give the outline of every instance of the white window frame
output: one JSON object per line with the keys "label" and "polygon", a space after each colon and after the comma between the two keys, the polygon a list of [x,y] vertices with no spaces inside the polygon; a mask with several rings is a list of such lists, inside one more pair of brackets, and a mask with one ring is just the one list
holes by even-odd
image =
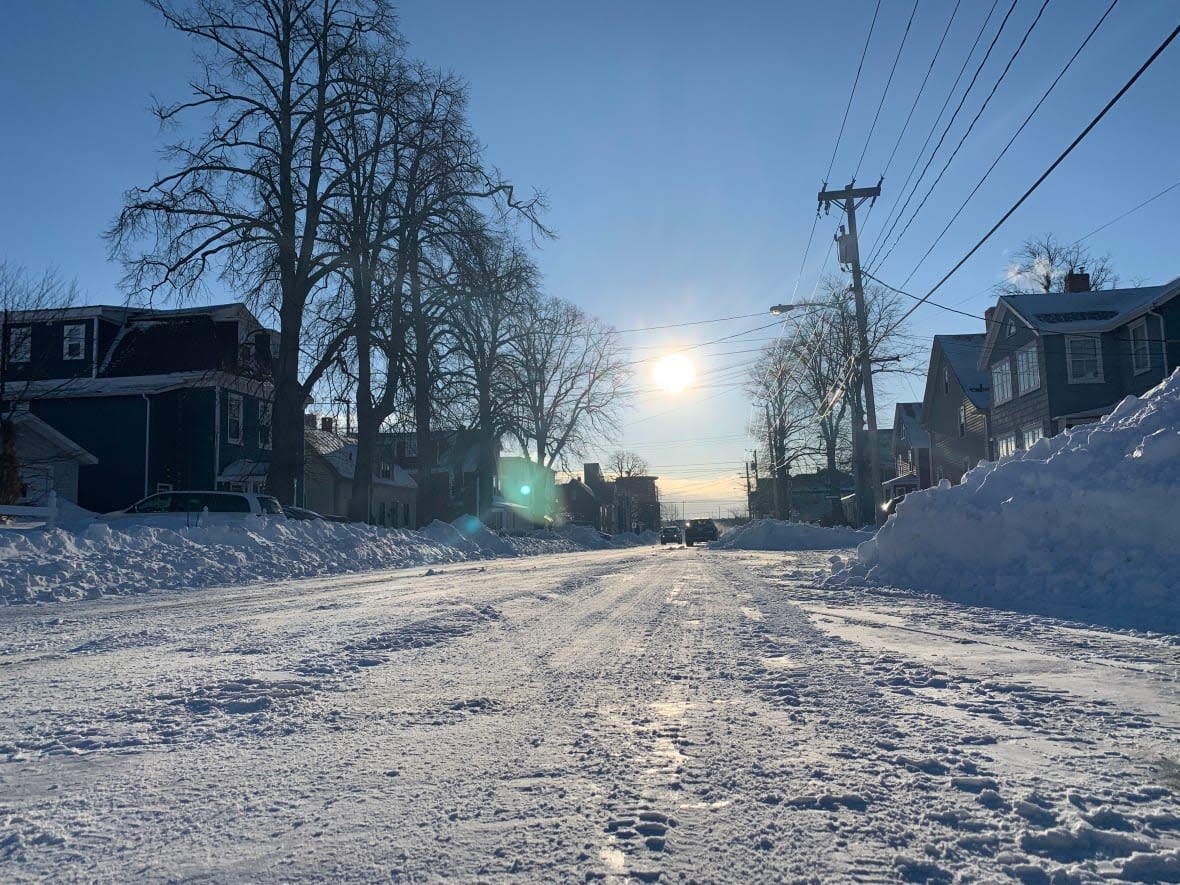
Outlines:
{"label": "white window frame", "polygon": [[1005,337],[1013,337],[1016,333],[1016,325],[1015,320],[1011,317],[1007,317],[1005,325]]}
{"label": "white window frame", "polygon": [[[1137,375],[1149,371],[1151,367],[1150,341],[1148,335],[1146,318],[1144,317],[1129,326],[1130,345],[1133,373]],[[1142,362],[1140,362],[1140,353],[1136,339],[1137,333],[1141,333],[1142,355]]]}
{"label": "white window frame", "polygon": [[32,326],[26,325],[8,325],[8,353],[7,358],[9,363],[26,363],[31,362],[32,348]]}
{"label": "white window frame", "polygon": [[[1100,336],[1066,336],[1065,342],[1066,346],[1066,363],[1068,384],[1091,384],[1104,383],[1104,378],[1102,356],[1102,345]],[[1086,342],[1093,345],[1095,354],[1096,376],[1075,376],[1073,348],[1076,342]]]}
{"label": "white window frame", "polygon": [[[66,361],[74,361],[86,359],[86,324],[69,324],[62,327],[62,359]],[[72,352],[71,346],[77,344],[77,353]]]}
{"label": "white window frame", "polygon": [[262,450],[270,450],[272,445],[272,404],[264,400],[258,400],[258,447]]}
{"label": "white window frame", "polygon": [[1044,433],[1042,425],[1035,425],[1024,428],[1021,433],[1021,439],[1025,450],[1029,449],[1037,442],[1044,438]]}
{"label": "white window frame", "polygon": [[958,427],[959,437],[962,438],[966,436],[967,412],[967,408],[965,403],[961,403],[958,410]]}
{"label": "white window frame", "polygon": [[[992,387],[992,401],[993,405],[1003,404],[1013,399],[1012,367],[1010,359],[1006,357],[1001,361],[992,366],[990,372]],[[1001,384],[999,379],[1004,379],[1005,383]]]}
{"label": "white window frame", "polygon": [[[234,393],[228,393],[226,414],[227,422],[227,443],[241,445],[243,438],[243,421],[244,413],[242,395]],[[237,424],[236,433],[234,429],[235,411]]]}
{"label": "white window frame", "polygon": [[949,367],[944,366],[943,373],[943,386],[944,394],[949,394],[950,384],[950,376]]}
{"label": "white window frame", "polygon": [[[1041,374],[1036,342],[1034,341],[1016,352],[1016,395],[1021,396],[1041,387]],[[1031,361],[1031,366],[1027,365]]]}
{"label": "white window frame", "polygon": [[1015,433],[1011,433],[997,439],[997,457],[1000,458],[1014,454],[1017,450],[1017,437]]}

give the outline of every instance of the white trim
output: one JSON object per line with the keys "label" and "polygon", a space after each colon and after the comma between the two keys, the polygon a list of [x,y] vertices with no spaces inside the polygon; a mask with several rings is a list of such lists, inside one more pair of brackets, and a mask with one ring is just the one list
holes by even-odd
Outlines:
{"label": "white trim", "polygon": [[[244,404],[242,395],[234,392],[227,392],[227,443],[238,445],[242,444],[244,432]],[[236,437],[233,432],[233,414],[235,401],[237,405],[237,420],[238,424]]]}
{"label": "white trim", "polygon": [[[1151,358],[1150,341],[1147,330],[1146,315],[1129,325],[1128,332],[1130,340],[1131,362],[1133,374],[1138,375],[1150,371],[1151,367]],[[1135,338],[1135,330],[1142,330],[1145,362],[1142,366],[1138,366]]]}
{"label": "white trim", "polygon": [[[62,326],[62,361],[78,361],[86,358],[86,325],[82,323],[71,323]],[[74,342],[80,345],[77,355],[71,355],[71,346]],[[71,334],[72,330],[80,330],[81,334],[80,340],[76,340]]]}
{"label": "white trim", "polygon": [[[1090,335],[1066,335],[1065,340],[1065,349],[1067,376],[1068,384],[1097,384],[1104,383],[1104,378],[1102,356],[1102,342],[1100,336]],[[1076,341],[1084,341],[1093,343],[1094,347],[1096,366],[1096,375],[1092,376],[1076,377],[1074,373],[1074,362],[1071,345]]]}
{"label": "white trim", "polygon": [[[1016,351],[1015,358],[1016,365],[1015,380],[1015,396],[1021,396],[1038,389],[1042,386],[1042,381],[1040,363],[1036,338],[1032,342]],[[1021,355],[1031,355],[1033,366],[1035,382],[1026,387],[1024,382],[1026,377],[1021,370]]]}
{"label": "white trim", "polygon": [[[1020,440],[1024,449],[1027,450],[1038,441],[1044,438],[1044,430],[1042,425],[1038,424],[1028,426],[1022,429],[1020,435]],[[1036,438],[1030,443],[1028,438],[1031,433],[1037,433]]]}
{"label": "white trim", "polygon": [[[992,405],[999,405],[1013,400],[1013,375],[1010,357],[1006,356],[990,367],[989,374],[992,387]],[[997,381],[997,370],[1002,368],[1005,372],[1007,379],[1007,387],[1006,396],[1000,399],[1001,388]]]}

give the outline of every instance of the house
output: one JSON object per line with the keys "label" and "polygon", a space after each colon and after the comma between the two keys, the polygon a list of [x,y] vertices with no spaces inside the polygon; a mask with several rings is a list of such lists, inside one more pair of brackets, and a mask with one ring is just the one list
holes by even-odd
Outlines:
{"label": "house", "polygon": [[21,492],[18,504],[30,506],[45,506],[49,500],[49,493],[54,491],[59,501],[77,502],[78,476],[81,467],[97,465],[98,459],[33,414],[25,407],[18,407],[11,418],[14,430]]}
{"label": "house", "polygon": [[498,460],[496,483],[493,494],[493,513],[484,521],[491,527],[505,530],[547,526],[553,524],[553,514],[557,505],[557,489],[555,471],[522,456],[501,456]]}
{"label": "house", "polygon": [[932,474],[931,453],[929,436],[924,425],[923,403],[895,403],[895,413],[891,441],[891,460],[894,476],[883,481],[884,500],[900,497],[912,491],[930,487]]}
{"label": "house", "polygon": [[996,459],[1074,426],[1099,420],[1128,395],[1140,395],[1161,381],[1180,364],[1180,348],[1168,346],[1180,336],[1180,277],[1164,285],[1090,292],[1086,273],[1067,275],[1067,292],[1056,294],[1003,296],[989,312],[987,336],[977,366],[989,376],[991,400],[989,429],[991,456]]}
{"label": "house", "polygon": [[658,477],[642,475],[635,476],[619,476],[612,483],[614,494],[610,526],[606,531],[617,532],[627,532],[658,531],[661,525],[661,511],[657,484]]}
{"label": "house", "polygon": [[[304,433],[305,440],[304,499],[306,507],[325,515],[348,516],[355,483],[357,445],[355,441],[336,432],[331,418],[323,418],[320,428],[315,426],[316,415],[306,415]],[[367,523],[404,528],[416,528],[416,508],[417,484],[407,471],[378,452],[372,466],[371,498]]]}
{"label": "house", "polygon": [[601,529],[601,505],[597,496],[587,483],[575,477],[558,486],[557,492],[558,496],[559,518],[563,523],[590,526],[596,529]]}
{"label": "house", "polygon": [[989,458],[988,435],[990,387],[988,374],[978,368],[987,335],[982,334],[934,335],[922,406],[924,426],[929,436],[930,485],[945,478],[957,484],[968,469]]}
{"label": "house", "polygon": [[148,494],[175,488],[263,489],[271,448],[272,354],[278,335],[267,329],[240,303],[176,310],[141,309],[100,305],[9,313],[0,337],[5,351],[3,388],[6,401],[26,405],[30,412],[98,460],[78,465],[77,503],[90,510],[105,511],[121,508]]}
{"label": "house", "polygon": [[[787,518],[793,521],[815,523],[840,523],[844,521],[840,500],[844,496],[853,493],[854,483],[851,473],[838,470],[830,471],[825,467],[810,473],[800,473],[782,477],[780,483],[780,506]],[[774,518],[774,480],[769,477],[758,477],[749,499],[751,519]]]}

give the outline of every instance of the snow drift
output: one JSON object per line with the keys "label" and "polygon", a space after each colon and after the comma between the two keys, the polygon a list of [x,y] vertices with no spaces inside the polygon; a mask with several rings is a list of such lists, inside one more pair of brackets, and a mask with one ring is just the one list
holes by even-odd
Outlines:
{"label": "snow drift", "polygon": [[755,520],[726,532],[714,546],[725,549],[766,550],[782,551],[797,550],[826,550],[855,546],[870,536],[864,532],[844,527],[823,527],[811,524],[765,519]]}
{"label": "snow drift", "polygon": [[1100,423],[1079,427],[966,473],[961,486],[942,486],[910,494],[874,538],[859,545],[854,562],[836,564],[827,586],[886,585],[929,592],[959,601],[1139,629],[1180,633],[1180,371],[1141,397],[1128,397]]}
{"label": "snow drift", "polygon": [[624,547],[651,541],[628,534],[606,541],[599,534],[572,527],[535,535],[501,537],[467,515],[450,524],[435,521],[420,532],[324,521],[249,518],[238,524],[175,529],[146,523],[78,521],[61,528],[0,531],[0,604],[45,601],[263,582],[506,556],[568,552],[608,546]]}

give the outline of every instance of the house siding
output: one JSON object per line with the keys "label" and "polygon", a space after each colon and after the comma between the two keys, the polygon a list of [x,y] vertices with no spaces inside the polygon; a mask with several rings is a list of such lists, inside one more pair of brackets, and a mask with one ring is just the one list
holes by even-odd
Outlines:
{"label": "house siding", "polygon": [[140,396],[35,400],[29,405],[32,412],[98,458],[99,464],[79,467],[77,504],[92,511],[103,512],[124,508],[142,497],[145,484],[144,460],[145,422],[148,403]]}
{"label": "house siding", "polygon": [[[30,362],[24,363],[8,363],[7,374],[9,381],[27,381],[43,379],[65,379],[89,377],[93,374],[95,351],[95,324],[92,318],[76,319],[29,323],[12,323],[9,327],[31,326]],[[74,360],[63,360],[63,338],[65,326],[81,326],[85,330],[83,358]]]}
{"label": "house siding", "polygon": [[[936,386],[924,407],[925,421],[930,440],[934,484],[945,477],[958,484],[966,471],[988,457],[988,426],[987,413],[974,405],[941,351],[937,350],[931,368],[930,377]],[[966,406],[965,434],[959,435],[959,406]],[[944,369],[949,376],[948,390],[944,393],[943,386]]]}
{"label": "house siding", "polygon": [[[1013,398],[1003,403],[996,403],[993,384],[990,417],[990,457],[997,457],[997,440],[1010,434],[1016,434],[1018,439],[1024,430],[1039,425],[1046,436],[1052,435],[1047,420],[1049,412],[1049,392],[1053,386],[1053,356],[1046,353],[1045,342],[1040,340],[1033,331],[1018,321],[1015,335],[996,341],[989,363],[989,371],[1003,360],[1007,360],[1010,365],[1014,391]],[[1026,393],[1018,389],[1015,353],[1031,342],[1036,342],[1037,356],[1041,382],[1038,388]]]}

